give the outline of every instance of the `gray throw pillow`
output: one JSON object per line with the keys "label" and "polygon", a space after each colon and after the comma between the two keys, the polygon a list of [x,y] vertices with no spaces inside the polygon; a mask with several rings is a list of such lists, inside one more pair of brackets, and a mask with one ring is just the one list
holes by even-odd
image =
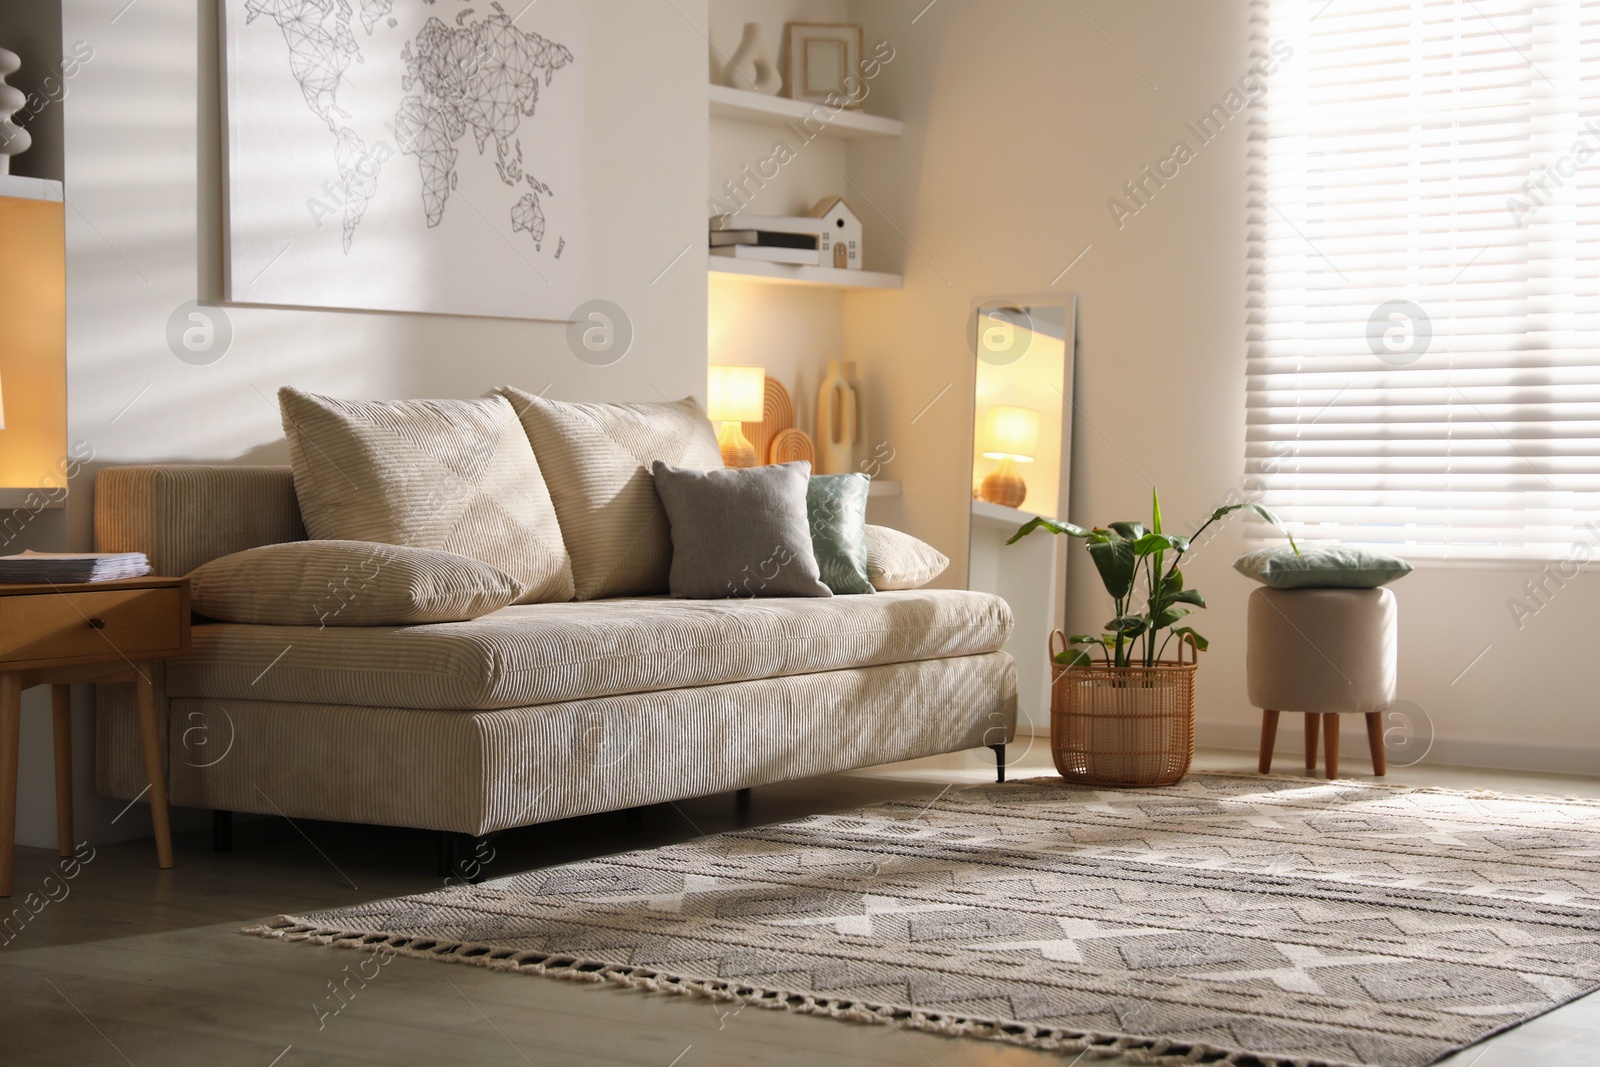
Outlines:
{"label": "gray throw pillow", "polygon": [[1285,545],[1250,552],[1235,561],[1234,568],[1240,573],[1272,588],[1281,589],[1316,588],[1376,588],[1409,574],[1413,568],[1408,562],[1381,551],[1360,546],[1336,545],[1302,545],[1298,556],[1291,546]]}
{"label": "gray throw pillow", "polygon": [[673,551],[669,582],[672,597],[704,599],[735,597],[832,596],[830,589],[822,583],[808,527],[807,502],[810,463],[798,462],[742,469],[693,470],[655,461],[652,466],[655,487],[670,523]]}
{"label": "gray throw pillow", "polygon": [[875,589],[867,577],[866,512],[870,479],[863,473],[811,476],[808,487],[807,505],[812,545],[822,580],[835,595],[875,593]]}

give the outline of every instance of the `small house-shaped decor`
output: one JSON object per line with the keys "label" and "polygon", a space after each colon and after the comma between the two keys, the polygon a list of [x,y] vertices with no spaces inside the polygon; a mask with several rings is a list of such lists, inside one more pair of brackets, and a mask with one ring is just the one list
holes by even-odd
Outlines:
{"label": "small house-shaped decor", "polygon": [[826,220],[818,241],[822,265],[843,269],[861,269],[863,264],[861,252],[862,222],[842,197],[827,198],[811,213],[812,217]]}

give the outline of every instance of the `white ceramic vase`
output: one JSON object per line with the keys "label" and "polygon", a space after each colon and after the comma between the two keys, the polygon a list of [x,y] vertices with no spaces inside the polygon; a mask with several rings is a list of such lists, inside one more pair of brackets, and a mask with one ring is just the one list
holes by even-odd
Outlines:
{"label": "white ceramic vase", "polygon": [[26,105],[26,95],[20,90],[5,83],[6,77],[17,72],[21,65],[20,57],[0,47],[0,175],[7,175],[10,171],[10,158],[27,150],[31,145],[30,133],[11,122],[12,115]]}
{"label": "white ceramic vase", "polygon": [[829,362],[827,372],[820,386],[817,410],[816,458],[815,472],[822,474],[849,473],[857,469],[857,451],[865,448],[860,415],[860,398],[853,380],[853,364],[835,360]]}
{"label": "white ceramic vase", "polygon": [[727,81],[731,87],[773,95],[780,91],[782,80],[771,57],[766,48],[760,23],[749,22],[745,24],[741,42],[730,60]]}

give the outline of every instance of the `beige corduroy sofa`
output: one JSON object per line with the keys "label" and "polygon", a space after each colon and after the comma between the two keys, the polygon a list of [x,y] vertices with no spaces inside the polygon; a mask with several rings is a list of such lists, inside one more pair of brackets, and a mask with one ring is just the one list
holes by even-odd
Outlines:
{"label": "beige corduroy sofa", "polygon": [[[986,746],[1002,757],[1016,721],[1015,666],[1003,648],[1013,622],[1005,601],[976,591],[915,590],[830,598],[703,601],[639,598],[512,606],[470,622],[391,627],[268,626],[195,621],[191,656],[168,663],[161,679],[170,802],[175,806],[433,829],[478,837],[514,827]],[[146,552],[157,574],[182,575],[226,553],[305,538],[291,467],[163,465],[105,468],[97,475],[95,525],[100,550]],[[106,796],[134,799],[145,787],[129,686],[100,686],[97,732],[97,786]]]}

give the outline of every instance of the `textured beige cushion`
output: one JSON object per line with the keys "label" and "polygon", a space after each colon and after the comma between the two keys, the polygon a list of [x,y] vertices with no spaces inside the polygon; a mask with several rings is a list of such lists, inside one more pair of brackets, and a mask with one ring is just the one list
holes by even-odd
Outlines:
{"label": "textured beige cushion", "polygon": [[513,707],[991,652],[1003,648],[1013,624],[1006,602],[983,592],[927,590],[858,597],[696,601],[660,599],[610,600],[510,607],[473,621],[401,628],[345,627],[308,632],[301,628],[218,623],[194,627],[191,656],[169,664],[167,691],[175,696],[276,700],[386,707],[479,709]]}
{"label": "textured beige cushion", "polygon": [[516,409],[544,473],[571,557],[577,599],[666,593],[672,553],[670,531],[649,470],[653,460],[703,471],[723,467],[717,441],[703,410],[692,397],[672,403],[600,404],[550,401],[509,386],[498,390]]}
{"label": "textured beige cushion", "polygon": [[1387,710],[1395,702],[1397,687],[1397,603],[1389,589],[1276,589],[1261,587],[1253,592],[1248,603],[1247,688],[1249,703],[1262,709],[1314,713],[1372,713]]}
{"label": "textured beige cushion", "polygon": [[931,546],[912,536],[893,529],[868,524],[866,528],[867,560],[867,577],[872,586],[879,591],[917,589],[939,576],[949,565],[948,558]]}
{"label": "textured beige cushion", "polygon": [[519,582],[487,563],[454,553],[367,542],[326,540],[292,542],[249,549],[207,563],[191,574],[191,604],[198,614],[226,622],[312,626],[383,626],[471,620],[514,603],[525,592]]}
{"label": "textured beige cushion", "polygon": [[[409,710],[246,700],[174,700],[159,724],[169,737],[170,795],[175,805],[478,833],[1008,742],[1013,737],[1017,707],[1015,666],[1009,654],[999,653],[494,711]],[[97,785],[102,793],[132,799],[146,788],[130,685],[99,685]]]}
{"label": "textured beige cushion", "polygon": [[573,596],[571,563],[555,512],[529,441],[508,401],[500,397],[473,400],[345,401],[283,388],[279,394],[284,427],[290,443],[296,493],[310,538],[370,541],[457,552],[496,566],[526,586],[523,602],[563,601]]}

